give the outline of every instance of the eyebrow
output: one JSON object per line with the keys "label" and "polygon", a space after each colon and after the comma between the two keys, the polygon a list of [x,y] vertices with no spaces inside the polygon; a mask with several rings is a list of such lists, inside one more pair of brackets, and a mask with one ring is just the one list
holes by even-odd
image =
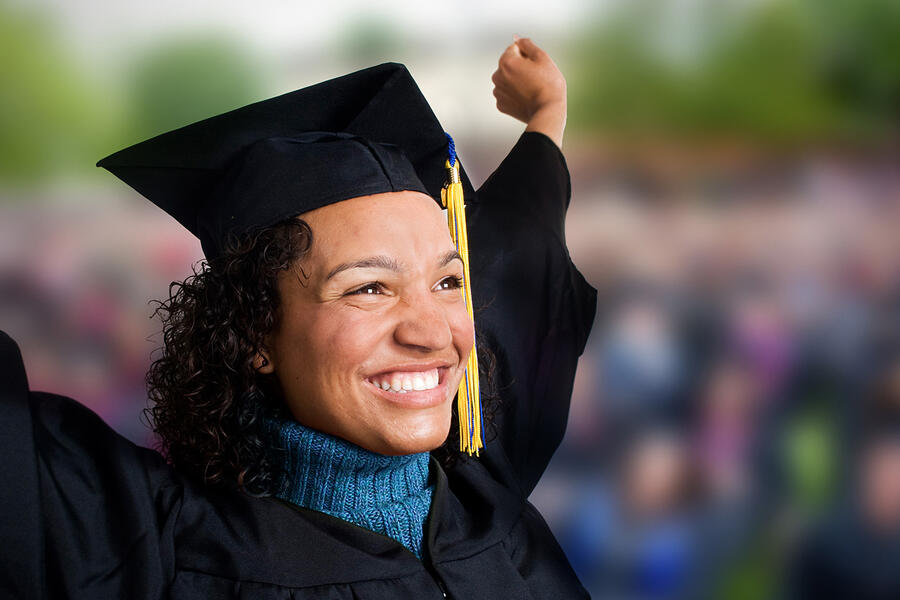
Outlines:
{"label": "eyebrow", "polygon": [[[403,265],[398,261],[391,257],[382,255],[363,258],[358,260],[342,263],[334,267],[328,274],[325,279],[329,280],[341,272],[352,269],[363,268],[371,268],[387,270],[395,272],[399,272],[403,270]],[[444,254],[438,262],[439,268],[443,268],[451,262],[458,259],[462,262],[461,256],[457,250],[452,250]]]}
{"label": "eyebrow", "polygon": [[444,255],[439,262],[439,267],[444,267],[454,260],[458,260],[462,263],[463,262],[462,258],[460,254],[457,250],[451,250],[444,254]]}

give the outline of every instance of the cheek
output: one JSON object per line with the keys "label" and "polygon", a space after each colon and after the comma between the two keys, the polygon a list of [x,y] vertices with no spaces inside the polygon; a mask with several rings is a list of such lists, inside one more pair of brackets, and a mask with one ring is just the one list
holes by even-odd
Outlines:
{"label": "cheek", "polygon": [[324,312],[307,325],[311,344],[316,354],[315,363],[321,366],[322,375],[328,376],[333,384],[340,384],[336,379],[342,380],[348,376],[354,376],[363,369],[365,362],[376,353],[385,336],[385,320],[379,316],[353,307],[343,307]]}

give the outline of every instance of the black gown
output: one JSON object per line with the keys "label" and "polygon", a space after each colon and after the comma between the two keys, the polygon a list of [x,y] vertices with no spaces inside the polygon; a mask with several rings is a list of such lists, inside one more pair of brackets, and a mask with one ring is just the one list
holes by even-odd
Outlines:
{"label": "black gown", "polygon": [[564,435],[576,364],[593,322],[597,294],[571,263],[564,240],[564,219],[571,192],[566,162],[554,143],[542,134],[526,132],[467,208],[478,331],[496,356],[496,377],[503,399],[503,412],[497,417],[498,433],[478,459],[461,461],[446,471],[431,459],[436,486],[425,530],[423,562],[394,540],[322,513],[296,507],[273,498],[253,498],[239,492],[210,492],[173,470],[156,451],[136,446],[117,434],[91,411],[65,396],[29,391],[19,350],[9,336],[0,335],[0,597],[45,599],[82,598],[112,599],[279,598],[387,599],[392,598],[578,598],[587,596],[546,523],[527,499]]}

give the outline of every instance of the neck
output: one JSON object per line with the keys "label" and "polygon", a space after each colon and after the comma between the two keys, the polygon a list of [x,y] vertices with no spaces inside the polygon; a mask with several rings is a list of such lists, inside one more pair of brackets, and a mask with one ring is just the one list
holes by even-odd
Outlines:
{"label": "neck", "polygon": [[284,450],[284,476],[278,497],[303,507],[326,513],[395,539],[421,558],[421,549],[424,522],[430,507],[433,486],[428,484],[429,453],[395,456],[377,454],[342,439],[308,428],[291,420],[270,423],[278,447]]}

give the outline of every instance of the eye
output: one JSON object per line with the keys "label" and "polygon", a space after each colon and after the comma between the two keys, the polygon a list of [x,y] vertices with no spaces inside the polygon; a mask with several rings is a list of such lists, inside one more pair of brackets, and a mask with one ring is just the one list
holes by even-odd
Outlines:
{"label": "eye", "polygon": [[462,277],[454,275],[453,276],[449,276],[441,280],[438,284],[438,290],[460,289],[462,286]]}
{"label": "eye", "polygon": [[382,294],[384,290],[383,285],[378,282],[370,282],[347,293],[346,295],[375,295]]}

